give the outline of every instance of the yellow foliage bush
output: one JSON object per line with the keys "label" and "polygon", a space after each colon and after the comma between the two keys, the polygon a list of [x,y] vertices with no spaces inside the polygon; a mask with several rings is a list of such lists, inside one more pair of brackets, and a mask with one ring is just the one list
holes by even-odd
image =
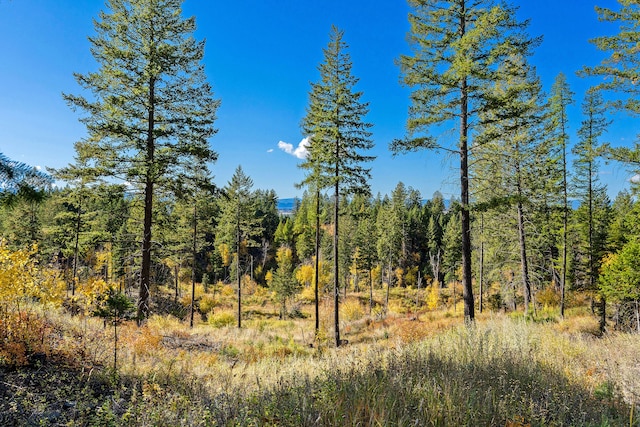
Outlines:
{"label": "yellow foliage bush", "polygon": [[146,324],[150,329],[158,331],[179,329],[183,327],[181,320],[175,317],[170,315],[165,316],[155,315],[151,315],[147,321]]}
{"label": "yellow foliage bush", "polygon": [[66,286],[56,270],[39,267],[35,257],[37,250],[36,245],[31,248],[14,251],[9,250],[5,242],[0,242],[0,304],[7,306],[14,306],[23,301],[36,301],[42,304],[51,304],[60,305],[65,294]]}
{"label": "yellow foliage bush", "polygon": [[111,287],[118,288],[113,283],[111,284],[100,278],[90,278],[87,280],[82,282],[78,282],[75,289],[76,293],[72,298],[73,305],[84,312],[84,314],[89,314],[95,309],[95,305],[99,297],[105,294],[109,289]]}
{"label": "yellow foliage bush", "polygon": [[555,307],[559,306],[560,300],[560,296],[550,285],[548,287],[536,293],[536,301],[544,307]]}
{"label": "yellow foliage bush", "polygon": [[432,284],[428,287],[428,291],[426,303],[429,310],[433,310],[437,309],[440,304],[440,291],[439,287],[438,282],[434,280]]}
{"label": "yellow foliage bush", "polygon": [[315,269],[313,265],[307,264],[303,264],[296,270],[295,275],[296,279],[301,285],[305,286],[309,286],[314,283],[315,277]]}
{"label": "yellow foliage bush", "polygon": [[36,246],[15,251],[10,251],[5,242],[0,242],[0,365],[11,366],[21,366],[29,363],[29,356],[40,353],[48,355],[49,351],[50,324],[34,311],[34,304],[58,306],[62,303],[66,287],[56,270],[40,267],[35,257],[37,250]]}
{"label": "yellow foliage bush", "polygon": [[314,286],[307,286],[302,289],[302,291],[298,294],[299,299],[305,302],[314,302],[315,300],[315,291]]}
{"label": "yellow foliage bush", "polygon": [[221,294],[226,297],[232,296],[235,295],[236,291],[234,287],[234,286],[227,284],[228,285],[223,285],[221,289]]}
{"label": "yellow foliage bush", "polygon": [[234,325],[236,321],[235,313],[224,311],[226,312],[221,312],[210,315],[208,319],[208,324],[214,327],[219,328],[230,326]]}
{"label": "yellow foliage bush", "polygon": [[346,321],[353,321],[361,319],[365,315],[365,311],[360,302],[356,299],[349,298],[340,305],[340,310],[341,318]]}
{"label": "yellow foliage bush", "polygon": [[242,294],[245,295],[252,295],[256,292],[258,287],[259,287],[255,281],[251,279],[249,275],[243,275],[241,278],[242,290]]}
{"label": "yellow foliage bush", "polygon": [[200,299],[198,305],[200,312],[207,314],[213,310],[217,303],[217,302],[214,296],[210,294],[204,294]]}

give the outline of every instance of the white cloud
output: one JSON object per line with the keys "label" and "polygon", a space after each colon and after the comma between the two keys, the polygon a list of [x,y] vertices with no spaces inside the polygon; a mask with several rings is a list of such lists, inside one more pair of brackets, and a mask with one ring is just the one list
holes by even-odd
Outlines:
{"label": "white cloud", "polygon": [[278,142],[278,148],[286,153],[294,156],[300,159],[305,159],[308,154],[308,148],[310,141],[309,137],[308,137],[301,140],[301,141],[295,149],[292,144],[281,141]]}
{"label": "white cloud", "polygon": [[635,183],[640,183],[640,174],[636,174],[630,178],[630,182]]}
{"label": "white cloud", "polygon": [[272,149],[269,149],[268,148],[267,153],[271,153],[275,150]]}

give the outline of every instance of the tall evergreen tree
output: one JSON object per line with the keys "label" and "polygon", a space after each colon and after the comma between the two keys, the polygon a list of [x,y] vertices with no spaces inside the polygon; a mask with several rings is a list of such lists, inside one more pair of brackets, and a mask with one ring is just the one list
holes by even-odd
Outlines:
{"label": "tall evergreen tree", "polygon": [[324,60],[319,66],[320,80],[312,85],[309,95],[309,103],[302,125],[304,133],[310,137],[309,154],[302,167],[309,171],[306,181],[318,190],[322,188],[332,188],[334,193],[334,207],[333,212],[334,318],[335,340],[336,346],[340,346],[339,317],[339,257],[338,252],[340,196],[357,192],[368,192],[370,171],[362,165],[374,159],[361,153],[373,147],[370,129],[372,125],[364,121],[369,109],[368,103],[361,101],[363,93],[355,90],[358,79],[352,75],[352,64],[347,45],[343,39],[344,33],[334,26],[331,30],[329,44],[324,50]]}
{"label": "tall evergreen tree", "polygon": [[[579,288],[586,289],[592,292],[596,290],[601,261],[607,249],[607,240],[606,231],[609,227],[610,217],[610,204],[606,192],[606,187],[601,184],[598,179],[598,158],[602,151],[598,140],[604,133],[609,123],[605,116],[606,112],[605,105],[601,93],[591,90],[586,93],[582,108],[584,119],[578,133],[580,139],[578,144],[574,147],[573,153],[576,157],[574,161],[575,176],[574,181],[575,193],[581,203],[577,213],[577,225],[581,241],[587,244],[578,245],[578,258],[576,268],[578,275],[578,279],[582,279]],[[606,301],[601,300],[601,310],[606,313],[605,308]],[[604,320],[600,327],[604,329]]]}
{"label": "tall evergreen tree", "polygon": [[65,94],[65,99],[73,108],[83,110],[87,115],[81,119],[89,135],[75,146],[79,160],[88,162],[91,173],[96,175],[120,178],[144,192],[144,215],[142,237],[142,254],[138,308],[138,318],[145,318],[149,312],[149,294],[151,271],[153,208],[155,190],[178,176],[189,165],[214,161],[217,155],[209,146],[208,140],[216,131],[213,126],[218,105],[206,80],[202,61],[204,54],[204,43],[194,40],[195,18],[182,18],[181,0],[107,0],[107,11],[101,12],[95,23],[96,35],[90,38],[94,58],[98,64],[98,71],[74,75],[82,88],[90,92],[90,96]]}
{"label": "tall evergreen tree", "polygon": [[540,127],[543,121],[540,81],[522,56],[508,58],[501,66],[505,78],[494,85],[492,96],[497,100],[500,106],[484,116],[485,124],[478,138],[478,149],[474,154],[479,165],[489,164],[482,170],[483,174],[476,173],[481,191],[490,195],[487,203],[486,195],[483,202],[489,206],[507,205],[515,207],[515,212],[520,253],[520,264],[525,306],[525,312],[528,312],[532,294],[529,259],[530,255],[527,210],[532,211],[545,197],[547,181],[554,181],[548,173],[549,145],[539,139]]}
{"label": "tall evergreen tree", "polygon": [[561,72],[556,78],[551,90],[550,104],[551,124],[553,133],[561,153],[562,161],[563,217],[562,240],[562,256],[561,279],[560,286],[561,290],[560,313],[561,317],[564,317],[565,305],[565,298],[567,274],[567,245],[569,208],[568,203],[568,188],[567,147],[569,139],[568,134],[568,129],[567,107],[573,103],[573,94],[566,80],[566,76]]}
{"label": "tall evergreen tree", "polygon": [[240,329],[242,325],[242,303],[241,270],[242,255],[246,258],[249,254],[249,248],[258,246],[263,232],[260,219],[257,215],[258,205],[253,190],[253,180],[245,174],[242,168],[238,165],[228,185],[223,190],[225,197],[221,198],[220,207],[221,211],[216,234],[216,248],[222,244],[235,248],[235,266],[237,290],[237,325]]}
{"label": "tall evergreen tree", "polygon": [[29,198],[29,196],[38,196],[39,190],[48,189],[52,183],[52,177],[34,167],[21,162],[15,161],[0,153],[0,204],[11,204],[15,199],[15,195],[20,195],[24,198]]}
{"label": "tall evergreen tree", "polygon": [[[640,114],[640,88],[637,83],[640,72],[640,55],[638,50],[637,41],[640,37],[640,4],[634,1],[626,0],[617,0],[621,7],[617,10],[596,6],[599,20],[617,25],[620,31],[616,34],[597,37],[590,41],[601,51],[609,54],[599,65],[584,67],[580,74],[584,76],[595,76],[604,78],[593,88],[598,91],[612,93],[619,95],[608,102],[608,105],[618,110],[625,111],[634,116]],[[610,156],[614,159],[631,165],[636,171],[640,171],[640,144],[636,141],[633,148],[625,147],[615,147],[610,149]]]}
{"label": "tall evergreen tree", "polygon": [[276,270],[273,274],[271,283],[269,284],[274,293],[281,304],[280,319],[284,320],[286,316],[286,300],[300,290],[301,286],[299,282],[295,279],[294,274],[293,256],[292,251],[288,246],[282,246],[278,249],[276,257],[278,266]]}
{"label": "tall evergreen tree", "polygon": [[392,201],[385,197],[377,213],[376,223],[377,235],[377,254],[382,266],[382,271],[384,271],[384,266],[386,263],[387,275],[387,286],[385,307],[388,307],[390,287],[393,281],[393,266],[397,264],[401,251],[402,234],[401,219],[394,208]]}
{"label": "tall evergreen tree", "polygon": [[427,237],[428,241],[427,246],[430,266],[434,281],[440,286],[442,286],[441,279],[441,264],[443,251],[442,244],[442,240],[445,222],[445,208],[443,196],[440,192],[435,192],[425,208],[429,208],[429,218],[427,226]]}
{"label": "tall evergreen tree", "polygon": [[445,273],[446,281],[449,282],[457,280],[457,271],[461,264],[461,240],[459,224],[459,213],[450,216],[445,226],[443,234],[443,260],[442,262]]}
{"label": "tall evergreen tree", "polygon": [[487,100],[487,90],[498,78],[497,64],[506,58],[515,54],[526,55],[535,42],[524,34],[527,23],[516,22],[514,9],[503,3],[497,4],[491,0],[408,0],[413,11],[409,16],[410,25],[409,42],[414,54],[401,56],[399,61],[404,83],[413,89],[407,124],[408,138],[392,142],[391,149],[395,152],[440,148],[440,144],[432,134],[438,126],[455,120],[459,121],[458,149],[460,160],[462,257],[464,311],[466,321],[474,320],[474,304],[471,271],[471,237],[469,183],[469,163],[470,133],[478,121],[474,120],[481,112],[493,107],[493,103]]}

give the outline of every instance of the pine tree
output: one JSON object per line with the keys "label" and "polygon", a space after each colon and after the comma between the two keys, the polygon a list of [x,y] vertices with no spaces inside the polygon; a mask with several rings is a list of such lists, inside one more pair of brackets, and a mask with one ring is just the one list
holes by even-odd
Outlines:
{"label": "pine tree", "polygon": [[319,65],[320,81],[312,84],[307,111],[302,123],[303,132],[310,137],[309,155],[301,166],[309,171],[304,183],[315,189],[318,198],[320,189],[332,188],[334,193],[333,221],[334,307],[335,346],[340,346],[339,317],[339,216],[340,196],[360,192],[368,192],[368,181],[371,171],[361,165],[374,159],[361,153],[373,147],[369,130],[372,125],[363,120],[368,112],[368,103],[361,101],[363,93],[354,90],[358,79],[352,75],[352,62],[347,50],[348,46],[343,39],[344,33],[334,26],[331,31],[329,44],[324,50],[324,61]]}
{"label": "pine tree", "polygon": [[12,160],[0,152],[0,205],[10,205],[16,200],[16,196],[28,199],[30,198],[35,199],[39,198],[43,190],[49,189],[52,183],[52,177],[36,168],[20,162]]}
{"label": "pine tree", "polygon": [[257,215],[258,204],[253,191],[253,180],[245,174],[242,168],[238,165],[228,185],[223,190],[224,195],[220,201],[220,217],[216,233],[216,247],[224,246],[235,249],[235,266],[237,289],[237,325],[240,329],[242,325],[242,317],[241,256],[247,257],[249,253],[249,248],[258,246],[263,230],[260,219]]}
{"label": "pine tree", "polygon": [[429,219],[427,227],[427,238],[428,240],[427,247],[430,265],[434,280],[437,285],[441,287],[441,265],[443,249],[442,244],[443,231],[444,227],[445,211],[444,199],[441,193],[435,192],[425,208],[429,208]]}
{"label": "pine tree", "polygon": [[476,190],[481,196],[481,209],[509,206],[515,207],[516,224],[519,246],[521,274],[526,314],[532,297],[532,288],[530,270],[530,241],[527,226],[536,208],[547,204],[546,197],[548,182],[556,181],[551,173],[554,161],[550,158],[550,145],[547,141],[539,139],[543,117],[540,81],[523,57],[516,56],[508,59],[500,67],[506,77],[494,85],[492,95],[501,108],[496,108],[482,116],[485,124],[477,138],[478,143],[474,152],[476,163],[475,174],[477,186]]}
{"label": "pine tree", "polygon": [[107,0],[107,11],[101,12],[95,23],[96,35],[90,38],[92,53],[98,65],[98,71],[75,75],[77,83],[91,95],[63,95],[72,108],[84,111],[87,115],[81,119],[89,135],[75,146],[79,160],[88,162],[88,170],[97,176],[111,176],[129,182],[144,193],[144,215],[142,235],[142,255],[138,304],[138,319],[146,317],[149,312],[153,211],[154,197],[157,187],[163,187],[180,176],[189,165],[204,164],[216,160],[216,155],[209,146],[208,140],[216,131],[213,126],[218,105],[206,80],[203,65],[204,43],[194,40],[195,18],[182,18],[181,0]]}
{"label": "pine tree", "polygon": [[573,103],[573,95],[567,82],[564,74],[560,73],[556,78],[551,91],[550,103],[551,123],[553,133],[561,152],[563,179],[562,177],[563,200],[562,259],[561,281],[560,285],[561,289],[560,314],[564,318],[565,304],[565,298],[567,274],[567,255],[568,217],[569,213],[568,198],[567,160],[568,128],[567,107]]}
{"label": "pine tree", "polygon": [[[602,77],[601,82],[595,86],[594,90],[607,93],[615,93],[619,95],[618,99],[610,99],[607,104],[615,109],[625,111],[634,116],[640,114],[640,88],[637,84],[640,73],[640,58],[637,41],[640,37],[640,4],[634,1],[624,0],[617,0],[621,7],[617,10],[596,6],[595,9],[598,14],[599,20],[615,24],[621,31],[616,34],[597,37],[590,40],[599,50],[608,54],[607,58],[603,59],[599,65],[584,67],[580,74],[585,77]],[[614,159],[631,165],[636,171],[640,170],[640,144],[636,141],[633,148],[623,147],[609,148],[609,156]]]}
{"label": "pine tree", "polygon": [[527,23],[517,23],[514,18],[516,11],[504,4],[496,5],[490,0],[408,0],[413,12],[409,14],[410,27],[409,42],[414,54],[401,56],[399,61],[404,83],[413,89],[407,124],[408,138],[392,142],[391,149],[395,152],[440,148],[439,142],[430,132],[437,132],[439,125],[459,119],[460,126],[457,150],[460,157],[462,258],[464,311],[466,321],[474,320],[474,304],[471,271],[471,233],[469,185],[469,148],[471,144],[470,133],[478,121],[473,119],[481,112],[493,107],[493,102],[488,102],[486,90],[498,79],[497,63],[514,54],[526,55],[535,42],[523,33]]}
{"label": "pine tree", "polygon": [[393,206],[393,202],[386,197],[379,208],[376,220],[377,238],[377,252],[378,258],[382,264],[382,272],[386,263],[387,275],[387,286],[385,303],[385,307],[388,308],[390,288],[392,286],[393,278],[392,272],[393,266],[397,264],[401,250],[402,235],[401,220]]}
{"label": "pine tree", "polygon": [[461,240],[459,224],[459,213],[450,216],[448,221],[445,226],[442,241],[443,239],[443,258],[442,262],[445,272],[446,282],[449,283],[458,279],[457,271],[461,264],[461,258],[462,254],[461,249]]}
{"label": "pine tree", "polygon": [[300,284],[296,279],[294,275],[293,255],[291,249],[286,246],[281,246],[277,252],[276,258],[278,266],[272,277],[271,283],[269,285],[276,295],[276,298],[280,301],[281,305],[280,319],[283,320],[286,315],[286,303],[287,299],[296,294],[300,289]]}
{"label": "pine tree", "polygon": [[[605,116],[606,112],[605,106],[601,93],[591,90],[586,93],[582,108],[584,119],[578,133],[580,141],[574,148],[573,153],[576,157],[574,161],[575,177],[574,181],[575,193],[579,198],[581,204],[576,215],[578,231],[582,242],[587,244],[578,246],[579,255],[576,267],[578,278],[583,278],[579,287],[594,292],[597,287],[601,261],[606,252],[607,246],[607,231],[610,220],[610,202],[606,194],[606,187],[600,184],[598,178],[598,158],[602,150],[598,140],[606,130],[609,123]],[[606,318],[606,302],[603,297],[601,301],[601,329],[604,330],[604,322]]]}

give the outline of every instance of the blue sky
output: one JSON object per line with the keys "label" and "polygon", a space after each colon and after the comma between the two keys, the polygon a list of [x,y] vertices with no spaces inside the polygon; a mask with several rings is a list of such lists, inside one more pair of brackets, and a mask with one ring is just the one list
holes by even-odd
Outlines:
{"label": "blue sky", "polygon": [[[196,16],[198,38],[206,38],[205,70],[217,96],[222,101],[216,125],[220,132],[210,141],[220,159],[212,168],[216,184],[225,185],[239,164],[254,181],[255,188],[274,189],[280,197],[287,198],[302,194],[293,185],[304,177],[297,164],[301,161],[278,147],[280,141],[290,144],[294,150],[305,136],[301,134],[299,124],[304,115],[310,83],[318,79],[317,65],[322,61],[322,50],[327,44],[332,23],[344,30],[353,62],[353,73],[361,79],[357,89],[364,91],[364,100],[371,102],[368,121],[372,122],[376,161],[372,163],[372,192],[388,194],[400,180],[428,197],[438,190],[448,198],[457,195],[457,158],[426,151],[393,157],[388,150],[388,142],[404,135],[409,90],[399,85],[399,72],[393,61],[402,53],[409,53],[405,40],[409,8],[404,0],[247,0],[231,1],[185,0],[184,15]],[[84,128],[62,99],[61,93],[80,93],[72,73],[92,71],[96,66],[90,54],[87,37],[94,34],[92,21],[104,6],[104,0],[0,0],[0,151],[12,159],[43,167],[62,167],[74,161],[73,143],[84,136]],[[577,78],[574,73],[584,65],[596,65],[603,56],[587,41],[594,36],[614,33],[616,29],[597,21],[594,5],[617,8],[616,0],[515,0],[519,19],[531,19],[529,34],[545,36],[532,59],[547,92],[558,72],[566,73],[577,101],[569,110],[572,135],[580,126],[580,107],[584,91],[596,81]],[[614,122],[605,139],[615,145],[630,144],[636,137],[635,122],[625,115],[614,115]],[[608,185],[611,196],[627,186],[632,173],[620,165],[609,164],[601,167],[601,179]]]}

